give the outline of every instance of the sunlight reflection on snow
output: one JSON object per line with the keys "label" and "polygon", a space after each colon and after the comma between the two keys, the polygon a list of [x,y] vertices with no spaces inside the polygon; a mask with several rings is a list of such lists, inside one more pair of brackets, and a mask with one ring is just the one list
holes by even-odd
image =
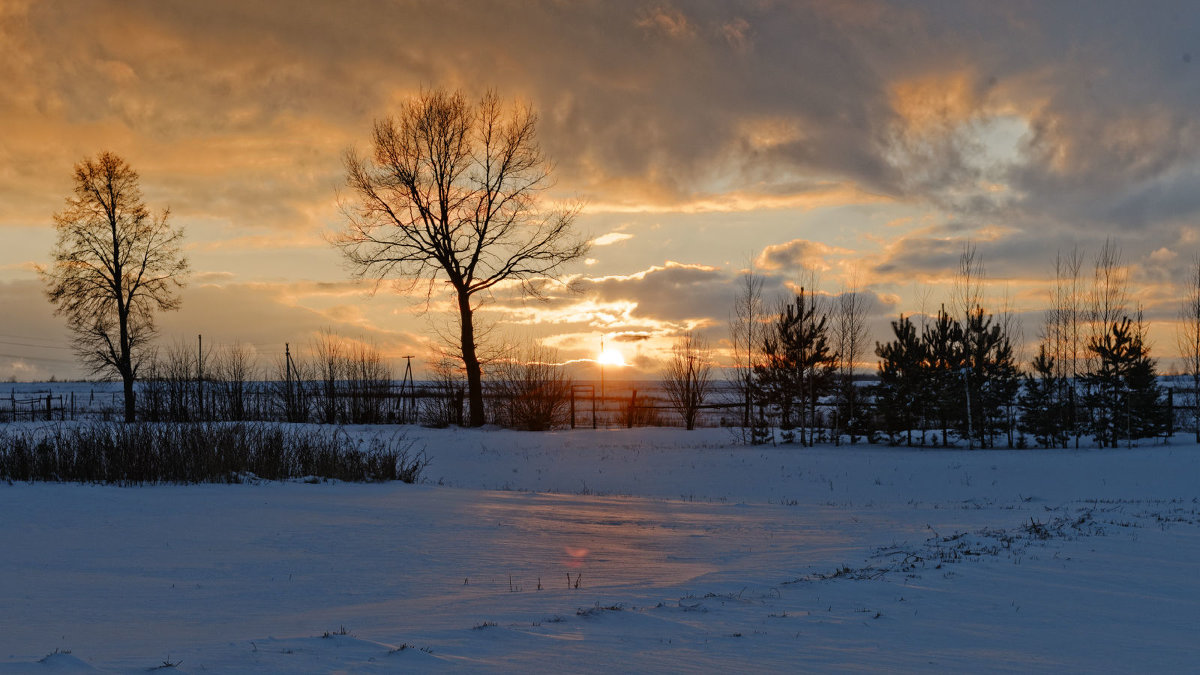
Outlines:
{"label": "sunlight reflection on snow", "polygon": [[568,567],[577,568],[582,565],[590,550],[586,548],[578,548],[567,546],[564,549],[568,557],[566,563]]}

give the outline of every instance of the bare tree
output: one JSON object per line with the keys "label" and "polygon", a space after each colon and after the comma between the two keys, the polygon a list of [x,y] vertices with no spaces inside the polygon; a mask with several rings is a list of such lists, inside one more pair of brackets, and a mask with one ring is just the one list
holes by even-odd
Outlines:
{"label": "bare tree", "polygon": [[52,267],[39,269],[56,314],[65,315],[75,338],[75,351],[94,373],[114,373],[122,379],[124,392],[124,415],[126,422],[135,420],[134,384],[145,355],[145,349],[155,333],[154,312],[175,310],[181,305],[176,292],[188,270],[187,260],[181,255],[182,230],[169,227],[167,210],[153,216],[144,204],[138,174],[121,157],[103,151],[94,159],[86,158],[74,167],[74,194],[66,199],[66,209],[54,215],[57,234]]}
{"label": "bare tree", "polygon": [[448,282],[457,303],[461,356],[467,378],[471,426],[484,424],[482,370],[477,350],[474,316],[479,304],[502,282],[519,282],[526,293],[539,298],[544,280],[557,279],[560,267],[585,255],[587,243],[575,237],[572,228],[578,209],[539,210],[539,194],[550,185],[551,165],[546,161],[536,140],[537,117],[531,108],[515,106],[507,111],[496,94],[489,91],[474,105],[460,92],[437,90],[421,94],[403,107],[398,116],[375,121],[369,158],[350,150],[345,157],[348,184],[357,202],[346,210],[349,224],[334,240],[359,276],[380,280],[395,276],[410,278],[413,286],[425,282],[430,296],[441,278]]}
{"label": "bare tree", "polygon": [[1122,264],[1120,248],[1110,238],[1105,240],[1095,259],[1093,287],[1091,295],[1090,318],[1092,338],[1105,335],[1110,329],[1112,325],[1127,315],[1128,293],[1128,271]]}
{"label": "bare tree", "polygon": [[[1087,347],[1082,350],[1083,372],[1090,375],[1100,370],[1103,364],[1099,353],[1090,347],[1103,342],[1118,323],[1127,316],[1128,293],[1128,273],[1121,260],[1121,249],[1107,237],[1094,259],[1093,278],[1086,309]],[[1089,386],[1094,386],[1094,378],[1086,377]],[[1087,391],[1088,398],[1094,398],[1097,392]]]}
{"label": "bare tree", "polygon": [[430,365],[430,376],[432,395],[423,398],[420,414],[423,425],[438,428],[442,428],[452,424],[462,425],[463,419],[462,410],[463,394],[461,370],[454,359],[442,359]]}
{"label": "bare tree", "polygon": [[1050,306],[1046,313],[1041,336],[1043,344],[1046,348],[1045,363],[1053,363],[1052,380],[1057,383],[1056,391],[1047,394],[1058,409],[1065,411],[1069,434],[1074,435],[1077,448],[1081,432],[1078,424],[1076,398],[1082,349],[1080,330],[1084,320],[1083,299],[1080,284],[1080,274],[1084,258],[1083,253],[1075,247],[1069,254],[1057,253],[1055,260],[1055,281],[1051,291]]}
{"label": "bare tree", "polygon": [[734,302],[734,312],[729,321],[729,325],[735,365],[734,369],[737,391],[741,394],[744,405],[742,427],[746,428],[750,427],[753,413],[753,377],[754,367],[763,328],[764,313],[762,294],[764,278],[755,270],[752,261],[740,278]]}
{"label": "bare tree", "polygon": [[688,332],[678,338],[673,346],[663,374],[663,387],[667,393],[672,405],[682,417],[687,430],[693,430],[701,407],[711,387],[711,351],[706,340]]}
{"label": "bare tree", "polygon": [[495,377],[490,379],[494,384],[494,390],[504,409],[499,412],[500,422],[506,426],[533,431],[542,431],[570,424],[569,414],[571,402],[572,379],[560,363],[556,351],[548,348],[530,347],[504,361],[497,362]]}
{"label": "bare tree", "polygon": [[324,329],[314,338],[311,347],[311,355],[315,374],[314,397],[316,399],[319,421],[325,424],[334,424],[338,421],[340,405],[339,400],[339,381],[343,377],[345,361],[345,345],[343,339],[330,329]]}
{"label": "bare tree", "polygon": [[957,272],[954,287],[954,297],[956,308],[965,321],[979,308],[983,306],[983,286],[985,273],[982,261],[978,255],[976,245],[968,240],[963,245],[963,249],[960,254]]}
{"label": "bare tree", "polygon": [[254,355],[253,348],[240,341],[222,348],[217,354],[213,378],[216,382],[216,388],[220,395],[219,406],[214,404],[213,409],[218,418],[230,421],[242,421],[249,418],[250,410],[250,392],[248,383],[255,378],[253,363]]}
{"label": "bare tree", "polygon": [[1193,263],[1188,281],[1188,293],[1181,307],[1177,336],[1177,342],[1180,354],[1184,364],[1184,371],[1192,380],[1193,387],[1192,398],[1196,439],[1200,444],[1200,256]]}
{"label": "bare tree", "polygon": [[[856,277],[852,277],[850,283],[843,288],[834,308],[834,337],[839,377],[839,407],[844,413],[844,422],[851,444],[856,443],[855,422],[858,413],[857,389],[854,380],[855,366],[867,347],[867,328],[868,300],[862,293]],[[840,439],[840,428],[835,433],[835,439]]]}

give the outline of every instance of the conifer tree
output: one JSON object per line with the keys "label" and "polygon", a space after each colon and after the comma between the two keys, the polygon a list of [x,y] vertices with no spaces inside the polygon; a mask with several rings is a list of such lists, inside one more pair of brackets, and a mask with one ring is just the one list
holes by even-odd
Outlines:
{"label": "conifer tree", "polygon": [[882,417],[891,444],[896,444],[896,433],[906,433],[908,445],[912,446],[912,431],[918,422],[917,402],[925,393],[925,349],[911,320],[901,315],[899,320],[891,322],[894,339],[886,344],[877,343],[876,353],[881,359],[879,366],[879,383],[876,393],[876,406]]}
{"label": "conifer tree", "polygon": [[1045,344],[1041,344],[1038,356],[1031,362],[1032,372],[1024,375],[1024,388],[1019,401],[1021,416],[1020,427],[1022,431],[1033,436],[1040,447],[1066,447],[1069,438],[1070,422],[1068,405],[1061,395],[1063,386],[1061,370]]}
{"label": "conifer tree", "polygon": [[1115,447],[1120,440],[1141,438],[1155,435],[1162,426],[1161,393],[1158,383],[1155,363],[1149,356],[1142,330],[1127,315],[1109,325],[1108,330],[1091,338],[1087,346],[1095,361],[1095,368],[1085,376],[1088,386],[1088,404],[1092,412],[1091,431],[1101,447]]}
{"label": "conifer tree", "polygon": [[993,322],[991,314],[986,316],[982,308],[978,308],[969,315],[963,330],[963,351],[966,382],[967,407],[970,412],[966,432],[974,433],[982,447],[992,447],[995,435],[1006,428],[1007,421],[1006,408],[1015,396],[1019,387],[1018,370],[1013,359],[1011,343],[1000,325]]}
{"label": "conifer tree", "polygon": [[922,338],[929,386],[928,395],[922,398],[927,402],[930,418],[938,423],[941,430],[941,442],[944,447],[949,445],[949,432],[952,426],[957,426],[965,413],[961,371],[964,364],[964,355],[962,345],[963,336],[962,327],[942,306],[935,321],[926,326]]}
{"label": "conifer tree", "polygon": [[794,439],[793,429],[800,427],[800,443],[809,444],[814,440],[813,431],[817,425],[816,404],[820,397],[827,393],[832,385],[835,359],[829,345],[828,317],[818,309],[813,294],[801,290],[792,302],[784,306],[767,332],[762,343],[763,363],[755,368],[756,379],[763,396],[780,411],[780,426],[786,442]]}

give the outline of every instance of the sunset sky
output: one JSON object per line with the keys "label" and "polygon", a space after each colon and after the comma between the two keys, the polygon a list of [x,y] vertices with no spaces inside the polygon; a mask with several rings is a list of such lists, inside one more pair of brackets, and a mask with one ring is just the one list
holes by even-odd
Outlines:
{"label": "sunset sky", "polygon": [[584,204],[576,226],[594,244],[586,263],[567,270],[582,289],[537,302],[499,296],[483,311],[498,339],[554,347],[562,360],[595,359],[601,336],[631,363],[627,376],[651,375],[674,336],[693,328],[721,345],[740,270],[754,261],[772,298],[815,269],[822,292],[837,293],[855,280],[873,299],[871,340],[885,339],[887,322],[900,312],[933,311],[946,298],[964,241],[974,241],[986,269],[990,310],[1007,298],[1023,320],[1025,340],[1036,341],[1057,251],[1080,247],[1090,259],[1107,236],[1117,243],[1129,268],[1132,292],[1152,323],[1153,353],[1166,360],[1176,354],[1173,322],[1200,245],[1200,10],[1194,2],[571,2],[246,2],[242,0],[111,2],[0,2],[0,378],[80,377],[62,318],[53,316],[34,267],[49,262],[54,237],[52,218],[70,192],[73,163],[108,149],[138,170],[149,207],[170,208],[174,224],[185,227],[192,274],[180,312],[160,316],[161,345],[203,334],[206,345],[248,342],[267,365],[289,343],[302,349],[321,328],[374,343],[391,355],[414,354],[422,371],[437,340],[430,323],[444,318],[445,298],[412,297],[353,281],[327,237],[346,223],[337,201],[346,196],[342,155],[350,146],[366,147],[372,122],[424,88],[460,88],[472,97],[492,87],[504,98],[530,102],[540,116],[539,139],[555,166],[550,202]]}

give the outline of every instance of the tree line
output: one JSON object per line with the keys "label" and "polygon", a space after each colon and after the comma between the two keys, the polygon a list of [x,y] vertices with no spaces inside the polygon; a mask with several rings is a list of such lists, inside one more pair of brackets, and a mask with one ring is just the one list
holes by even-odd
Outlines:
{"label": "tree line", "polygon": [[[1164,435],[1173,428],[1172,403],[1160,382],[1147,339],[1147,326],[1140,309],[1129,310],[1126,274],[1117,248],[1107,240],[1095,256],[1090,284],[1083,277],[1083,254],[1077,250],[1058,258],[1050,308],[1046,311],[1035,356],[1024,364],[1017,362],[1018,327],[1010,312],[989,313],[982,304],[982,268],[973,245],[966,244],[960,257],[952,304],[917,322],[903,314],[891,322],[888,339],[875,343],[875,383],[868,386],[854,374],[865,344],[865,299],[851,288],[832,298],[802,287],[770,312],[763,311],[762,280],[752,268],[744,274],[729,326],[748,442],[778,440],[806,445],[821,441],[885,440],[890,444],[981,447],[1067,447],[1087,436],[1103,447]],[[1200,264],[1193,293],[1182,307],[1181,351],[1195,355],[1188,367],[1193,383],[1200,386]]]}

